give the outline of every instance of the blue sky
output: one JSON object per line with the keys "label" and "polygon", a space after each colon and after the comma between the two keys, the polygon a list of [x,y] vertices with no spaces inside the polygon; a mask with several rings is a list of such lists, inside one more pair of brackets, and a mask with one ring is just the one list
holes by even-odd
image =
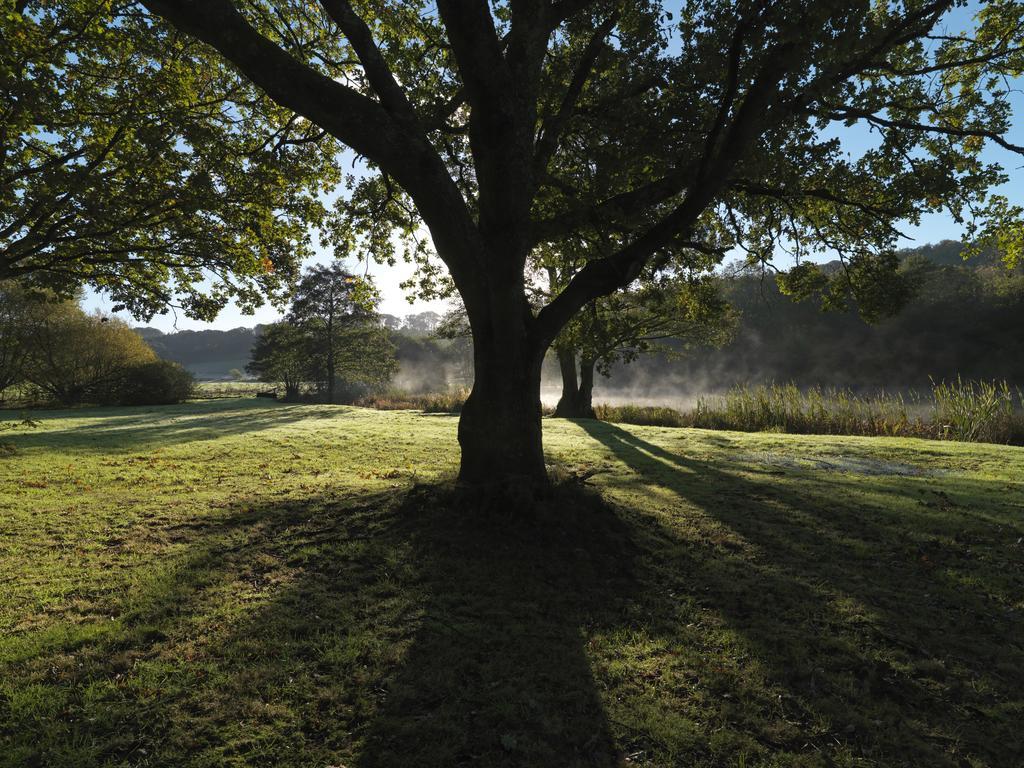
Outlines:
{"label": "blue sky", "polygon": [[[400,263],[393,267],[372,263],[368,266],[350,258],[347,265],[355,272],[369,271],[382,295],[380,311],[399,316],[427,310],[442,312],[447,305],[444,301],[409,303],[399,285],[413,273],[412,265]],[[167,332],[190,329],[225,329],[271,322],[280,319],[281,313],[267,305],[252,315],[244,315],[233,305],[226,308],[213,323],[197,322],[179,314],[169,313],[155,318],[147,324]],[[963,229],[947,215],[932,214],[923,218],[919,226],[904,225],[899,228],[909,237],[901,246],[910,247],[947,239],[961,239]],[[1024,204],[1024,158],[1000,147],[989,144],[983,153],[984,160],[999,163],[1010,177],[1008,182],[993,190],[1004,195],[1017,204]],[[865,127],[837,127],[836,132],[848,153],[855,157],[874,144],[874,137]],[[1020,88],[1012,97],[1014,112],[1013,128],[1008,138],[1011,143],[1024,144],[1024,78],[1014,82]],[[977,4],[957,9],[948,17],[946,33],[952,33],[967,28]],[[112,301],[90,290],[85,297],[84,306],[89,311],[98,310],[109,314]],[[307,261],[306,265],[330,261],[332,257],[325,250],[319,250],[317,255]],[[126,313],[117,314],[133,324],[141,324]]]}

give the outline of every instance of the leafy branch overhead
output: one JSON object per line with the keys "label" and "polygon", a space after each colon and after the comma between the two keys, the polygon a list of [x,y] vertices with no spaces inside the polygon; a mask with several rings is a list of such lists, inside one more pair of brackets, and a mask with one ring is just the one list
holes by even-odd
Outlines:
{"label": "leafy branch overhead", "polygon": [[[149,0],[147,7],[215,47],[273,98],[319,125],[367,158],[374,174],[353,184],[357,194],[344,208],[362,231],[381,232],[386,223],[410,237],[422,219],[455,279],[495,256],[471,241],[505,232],[511,253],[538,242],[560,242],[599,222],[613,222],[631,234],[618,251],[595,261],[539,321],[553,326],[592,297],[631,280],[642,265],[685,233],[708,229],[759,254],[782,239],[803,254],[819,246],[847,255],[879,253],[895,243],[895,223],[945,208],[957,216],[976,216],[990,236],[1015,223],[1021,212],[983,194],[1005,174],[978,158],[985,139],[1020,152],[1006,137],[1010,119],[1005,78],[1019,74],[1022,62],[1020,8],[1010,3],[985,3],[970,34],[942,35],[951,1],[868,7],[861,3],[684,3],[677,20],[653,2],[496,3],[440,2],[434,14],[426,3],[232,3],[227,0]],[[823,128],[860,122],[876,131],[879,146],[852,160]],[[372,244],[386,258],[392,242],[378,234]]]}
{"label": "leafy branch overhead", "polygon": [[90,1],[22,3],[0,15],[0,275],[42,285],[68,296],[88,282],[143,318],[179,303],[189,316],[210,320],[232,298],[245,309],[258,305],[266,295],[279,299],[295,279],[300,258],[311,253],[308,228],[322,220],[326,211],[318,195],[336,186],[340,174],[323,131],[264,97],[257,88],[238,79],[222,59],[188,38],[158,24],[135,3]]}
{"label": "leafy branch overhead", "polygon": [[[1006,177],[1003,170],[978,158],[985,140],[1020,153],[1007,136],[1011,113],[1005,96],[1022,63],[1020,7],[1012,2],[985,3],[968,33],[945,35],[943,18],[958,3],[836,4],[717,2],[683,3],[676,18],[655,2],[563,2],[485,3],[390,3],[151,0],[144,2],[22,2],[4,16],[3,238],[0,277],[34,274],[58,283],[88,279],[148,314],[185,289],[190,312],[208,317],[233,293],[249,304],[294,277],[295,256],[309,247],[306,225],[325,222],[320,193],[340,183],[332,135],[367,159],[371,173],[354,179],[328,239],[349,245],[366,233],[375,254],[392,259],[396,231],[421,258],[430,250],[419,229],[425,222],[456,281],[489,251],[470,241],[504,230],[520,245],[561,242],[600,222],[630,233],[617,252],[597,259],[541,319],[552,325],[596,295],[629,281],[647,261],[693,230],[748,249],[760,258],[782,241],[802,255],[821,247],[863,257],[892,247],[896,223],[940,208],[979,223],[976,235],[1000,239],[1008,259],[1019,259],[1020,210],[983,192]],[[858,123],[873,129],[879,144],[857,160],[847,157],[828,125]],[[143,6],[218,49],[223,59],[141,11]],[[205,298],[188,288],[212,273],[217,279]]]}

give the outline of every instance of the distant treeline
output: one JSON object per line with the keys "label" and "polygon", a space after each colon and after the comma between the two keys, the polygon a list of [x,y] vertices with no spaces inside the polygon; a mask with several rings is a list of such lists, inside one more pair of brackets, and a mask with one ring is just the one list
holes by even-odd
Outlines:
{"label": "distant treeline", "polygon": [[135,329],[161,358],[177,362],[201,379],[228,379],[232,369],[244,370],[250,359],[251,351],[262,326],[251,328],[240,327],[226,331],[215,330],[183,331],[166,334],[154,328],[139,328]]}
{"label": "distant treeline", "polygon": [[[1024,385],[1024,271],[1008,272],[991,254],[964,262],[961,243],[947,241],[901,252],[903,277],[910,282],[915,294],[900,314],[871,325],[854,312],[824,312],[812,301],[797,303],[780,293],[773,279],[736,267],[725,270],[721,290],[742,315],[733,341],[721,349],[678,350],[679,356],[655,352],[630,364],[614,366],[610,380],[599,376],[597,394],[667,398],[723,391],[736,384],[773,381],[868,390],[928,389],[931,379],[952,381],[958,377],[981,380],[1004,379],[1016,385]],[[425,392],[472,384],[469,339],[439,340],[429,336],[441,318],[429,312],[401,318],[382,314],[382,323],[390,330],[400,367],[394,382],[395,388]],[[166,335],[152,329],[137,329],[161,357],[180,363],[201,378],[228,378],[232,369],[244,370],[260,327],[219,331],[186,331]],[[550,364],[548,382],[557,383],[557,366]]]}
{"label": "distant treeline", "polygon": [[[384,314],[380,321],[388,329],[400,368],[393,382],[396,387],[413,391],[434,392],[471,382],[472,374],[469,368],[469,340],[434,339],[430,335],[441,321],[441,316],[433,312],[423,312],[400,317]],[[181,331],[169,334],[147,327],[135,329],[161,358],[179,363],[202,380],[222,380],[231,378],[232,370],[244,371],[251,358],[252,349],[264,326],[258,325],[252,328],[241,327],[225,331],[217,330]]]}
{"label": "distant treeline", "polygon": [[734,385],[769,381],[870,390],[928,389],[931,379],[952,381],[959,377],[981,380],[1004,379],[1018,385],[1024,383],[1024,271],[1008,272],[991,254],[964,262],[960,243],[948,241],[901,252],[903,277],[912,285],[913,297],[898,315],[867,325],[855,312],[824,312],[813,302],[796,303],[780,293],[773,279],[737,267],[727,272],[722,291],[742,315],[734,339],[724,348],[688,350],[680,360],[661,354],[650,355],[626,366],[616,366],[610,379],[598,381],[599,393],[662,397],[722,391]]}

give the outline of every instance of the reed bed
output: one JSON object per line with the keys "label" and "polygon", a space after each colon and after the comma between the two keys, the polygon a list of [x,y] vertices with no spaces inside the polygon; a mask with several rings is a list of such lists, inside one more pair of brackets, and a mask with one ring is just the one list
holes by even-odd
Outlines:
{"label": "reed bed", "polygon": [[470,390],[461,388],[438,393],[412,394],[400,391],[391,391],[382,393],[367,395],[356,400],[354,404],[361,407],[374,408],[378,410],[418,410],[428,413],[440,413],[457,414],[461,412],[464,403]]}
{"label": "reed bed", "polygon": [[660,407],[598,405],[595,410],[599,419],[618,423],[757,432],[912,437],[1024,445],[1024,392],[1003,381],[964,381],[958,378],[955,382],[935,382],[926,394],[879,393],[874,395],[861,395],[846,389],[814,387],[802,389],[792,384],[739,385],[722,394],[702,397],[691,410],[683,411]]}
{"label": "reed bed", "polygon": [[283,387],[279,385],[253,381],[203,381],[196,384],[193,391],[193,398],[198,400],[230,398],[246,398],[255,396],[260,391],[278,391],[283,392]]}
{"label": "reed bed", "polygon": [[[965,381],[959,378],[951,382],[934,382],[927,392],[859,394],[848,389],[819,387],[801,388],[793,384],[738,385],[723,394],[702,396],[691,409],[681,410],[663,406],[617,405],[597,404],[594,409],[598,420],[646,426],[687,427],[748,432],[907,437],[1024,445],[1024,391],[1004,381]],[[353,405],[381,410],[418,410],[426,413],[459,414],[470,390],[462,388],[444,392],[415,394],[396,390],[359,397]],[[244,397],[254,395],[258,388],[274,388],[249,381],[199,385],[200,397]]]}

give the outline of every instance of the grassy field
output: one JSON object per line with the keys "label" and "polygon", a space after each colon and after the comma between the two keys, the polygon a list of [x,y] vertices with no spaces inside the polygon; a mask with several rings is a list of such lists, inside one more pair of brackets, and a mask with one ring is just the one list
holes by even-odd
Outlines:
{"label": "grassy field", "polygon": [[1024,456],[1022,448],[903,439],[748,434],[546,420],[546,447],[562,484],[522,514],[527,498],[488,502],[453,491],[456,419],[448,416],[238,399],[145,409],[85,409],[31,414],[41,423],[0,433],[0,766],[615,766],[1020,766],[1024,760]]}

